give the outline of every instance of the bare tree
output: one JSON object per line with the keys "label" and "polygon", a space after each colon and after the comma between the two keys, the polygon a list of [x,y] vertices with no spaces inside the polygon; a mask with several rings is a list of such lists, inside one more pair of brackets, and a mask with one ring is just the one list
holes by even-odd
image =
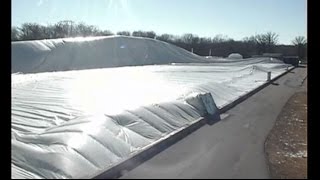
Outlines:
{"label": "bare tree", "polygon": [[67,21],[61,21],[53,25],[53,37],[56,38],[62,38],[69,37],[71,29],[70,26],[70,22],[66,20]]}
{"label": "bare tree", "polygon": [[116,35],[119,35],[130,36],[130,32],[128,31],[120,31],[116,33],[118,34]]}
{"label": "bare tree", "polygon": [[145,37],[152,38],[153,40],[156,36],[156,33],[153,31],[146,31],[145,33]]}
{"label": "bare tree", "polygon": [[267,48],[268,48],[267,50],[271,52],[272,51],[273,51],[274,46],[277,45],[278,41],[278,39],[279,35],[275,33],[271,32],[268,32],[264,35],[267,43]]}
{"label": "bare tree", "polygon": [[247,57],[251,57],[252,55],[256,55],[258,54],[257,49],[257,45],[255,36],[248,36],[250,37],[246,37],[242,39],[242,43],[238,44],[244,47],[242,48],[244,48],[246,53],[242,54],[245,58],[247,54]]}
{"label": "bare tree", "polygon": [[75,29],[75,23],[73,21],[69,20],[64,20],[66,21],[61,21],[57,24],[60,24],[65,30],[67,32],[66,37],[73,37],[77,35]]}
{"label": "bare tree", "polygon": [[246,37],[241,40],[245,43],[250,43],[255,44],[256,43],[256,39],[255,36],[249,36],[251,37]]}
{"label": "bare tree", "polygon": [[75,30],[76,28],[77,34],[76,32],[77,36],[81,36],[85,37],[90,35],[91,31],[90,33],[91,30],[90,29],[85,23],[81,22],[82,23],[77,24]]}
{"label": "bare tree", "polygon": [[221,34],[219,34],[215,36],[212,40],[213,43],[220,43],[228,41],[230,39],[226,36]]}
{"label": "bare tree", "polygon": [[103,36],[110,36],[115,34],[109,30],[104,30],[102,33]]}
{"label": "bare tree", "polygon": [[156,33],[153,31],[133,31],[132,36],[139,37],[145,37],[154,39],[156,37]]}
{"label": "bare tree", "polygon": [[[100,31],[96,26],[90,25],[86,25],[86,24],[82,22],[73,27],[73,35],[76,36],[81,36],[85,37],[90,36],[98,36],[105,35],[103,36],[112,35],[114,34],[112,32],[107,30],[103,31]],[[65,27],[68,29],[69,29],[69,27]]]}
{"label": "bare tree", "polygon": [[132,36],[139,37],[143,37],[143,32],[141,31],[133,31],[132,34]]}
{"label": "bare tree", "polygon": [[298,46],[302,46],[306,44],[307,42],[306,38],[302,36],[299,36],[295,37],[295,38],[292,42],[293,45]]}
{"label": "bare tree", "polygon": [[187,43],[185,44],[190,44],[190,46],[193,42],[195,37],[196,36],[190,33],[185,33],[187,34],[183,34],[181,38],[182,42]]}
{"label": "bare tree", "polygon": [[259,53],[272,52],[273,52],[275,46],[277,45],[278,41],[278,34],[271,32],[266,32],[268,33],[257,35],[255,37],[255,41],[257,45],[258,51]]}
{"label": "bare tree", "polygon": [[169,42],[175,41],[174,40],[174,36],[169,34],[163,34],[159,36],[157,36],[157,39],[162,41]]}
{"label": "bare tree", "polygon": [[307,54],[306,52],[307,40],[305,37],[301,36],[297,36],[292,42],[293,45],[295,46],[297,54],[300,57],[298,58],[305,59]]}
{"label": "bare tree", "polygon": [[267,45],[265,37],[262,33],[261,35],[256,35],[255,38],[255,42],[257,47],[258,53],[264,53],[268,50],[265,49],[267,49],[266,47]]}
{"label": "bare tree", "polygon": [[212,39],[210,39],[212,38],[202,37],[199,39],[199,43],[202,44],[210,44],[212,41]]}
{"label": "bare tree", "polygon": [[22,40],[32,40],[43,39],[47,38],[44,32],[45,32],[46,28],[45,26],[40,25],[36,23],[24,23],[19,29],[21,33],[21,35],[20,36]]}
{"label": "bare tree", "polygon": [[14,27],[11,28],[11,39],[12,41],[16,41],[20,39],[20,32],[18,28],[14,26]]}

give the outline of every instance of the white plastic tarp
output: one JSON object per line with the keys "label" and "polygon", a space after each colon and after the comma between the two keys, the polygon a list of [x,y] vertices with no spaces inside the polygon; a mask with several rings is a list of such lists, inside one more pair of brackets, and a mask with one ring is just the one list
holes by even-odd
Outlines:
{"label": "white plastic tarp", "polygon": [[20,74],[12,75],[12,165],[14,178],[38,177],[43,178],[85,178],[107,169],[118,162],[164,138],[168,135],[186,127],[208,113],[201,99],[196,96],[202,93],[211,93],[215,104],[220,108],[230,103],[246,93],[266,82],[267,76],[265,70],[272,72],[272,77],[279,75],[285,71],[287,65],[279,64],[262,63],[253,65],[237,66],[202,66],[172,65],[116,68],[33,74]]}
{"label": "white plastic tarp", "polygon": [[[59,43],[66,43],[59,40],[53,40],[47,42],[40,48],[42,42],[37,41],[24,44],[16,44],[14,61],[13,72],[36,72],[60,70],[62,72],[51,72],[28,74],[12,73],[12,178],[91,178],[151,146],[155,143],[164,140],[170,136],[198,121],[209,113],[213,113],[247,93],[265,83],[267,79],[267,72],[271,72],[273,78],[285,72],[288,66],[280,61],[268,58],[257,58],[236,60],[212,59],[208,64],[197,64],[202,58],[180,49],[176,50],[170,45],[149,44],[148,48],[155,46],[151,53],[146,53],[156,58],[170,49],[178,56],[190,57],[190,61],[167,61],[167,63],[175,62],[175,65],[158,65],[63,71],[69,62],[70,67],[83,68],[87,62],[83,59],[88,58],[94,62],[104,62],[100,58],[71,56],[80,53],[79,46],[83,54],[88,53],[83,46],[75,43],[69,47],[78,53],[67,53],[71,49],[66,48],[63,56],[55,52],[55,48],[59,49]],[[29,53],[31,49],[36,52],[30,57],[22,58],[22,49]],[[72,60],[65,62],[61,62],[66,55]],[[95,42],[85,45],[99,47]],[[115,55],[111,53],[112,58],[117,58],[122,55]],[[25,64],[17,65],[19,61],[25,60]],[[41,64],[37,57],[43,60]]]}

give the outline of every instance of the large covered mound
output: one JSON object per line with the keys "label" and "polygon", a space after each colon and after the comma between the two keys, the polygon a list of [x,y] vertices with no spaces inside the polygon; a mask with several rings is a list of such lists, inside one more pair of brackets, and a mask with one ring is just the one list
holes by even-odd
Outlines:
{"label": "large covered mound", "polygon": [[108,36],[106,37],[69,38],[59,39],[12,42],[12,73],[20,72],[25,73],[33,73],[42,72],[61,71],[87,69],[126,66],[147,65],[158,64],[181,63],[191,63],[208,62],[202,57],[191,53],[174,45],[153,39],[147,38],[120,36]]}
{"label": "large covered mound", "polygon": [[[12,74],[12,118],[12,178],[92,178],[152,146],[156,143],[163,141],[207,116],[218,114],[220,109],[233,102],[240,97],[265,83],[267,79],[267,72],[272,72],[271,78],[274,78],[286,71],[288,66],[279,60],[267,58],[234,59],[214,58],[208,60],[175,46],[154,39],[113,36],[111,37],[80,38],[16,42],[12,43],[12,72],[23,72]],[[168,64],[177,63],[173,65],[161,65],[126,67],[117,67],[124,66],[159,64]]]}
{"label": "large covered mound", "polygon": [[174,134],[198,121],[207,115],[219,112],[217,108],[223,108],[245,94],[265,83],[267,79],[267,72],[272,72],[271,79],[285,72],[288,66],[280,62],[271,62],[269,58],[249,59],[245,62],[223,63],[216,63],[196,65],[181,64],[177,65],[161,65],[111,68],[30,74],[12,74],[12,178],[91,178],[107,170],[120,162],[124,161],[158,142],[163,141]]}

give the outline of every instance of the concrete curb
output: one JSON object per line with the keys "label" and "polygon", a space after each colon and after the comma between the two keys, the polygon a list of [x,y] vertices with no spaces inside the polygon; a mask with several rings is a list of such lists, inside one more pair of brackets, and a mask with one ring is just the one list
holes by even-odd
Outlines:
{"label": "concrete curb", "polygon": [[[168,135],[167,139],[163,140],[152,145],[146,149],[138,153],[133,155],[127,159],[119,163],[107,170],[93,177],[93,179],[111,179],[118,178],[123,175],[123,171],[129,171],[133,169],[145,161],[151,158],[163,150],[172,145],[193,132],[201,127],[209,121],[210,117],[201,118],[189,126],[179,131],[172,135]],[[219,114],[223,113],[227,111],[238,104],[251,96],[272,83],[292,70],[296,68],[294,67],[267,82],[263,84],[257,88],[240,97],[236,100],[229,104],[219,109]],[[220,121],[218,120],[210,123],[210,125],[215,124],[213,123]]]}
{"label": "concrete curb", "polygon": [[168,135],[167,139],[158,142],[152,145],[146,149],[140,152],[121,162],[100,174],[92,178],[95,179],[111,179],[118,178],[122,175],[124,171],[128,171],[131,170],[145,161],[151,158],[160,152],[188,135],[201,127],[205,124],[206,124],[207,120],[206,118],[201,118],[189,126],[185,128],[184,128],[172,135]]}
{"label": "concrete curb", "polygon": [[267,82],[263,84],[255,89],[240,97],[236,100],[225,106],[221,108],[219,112],[220,112],[220,114],[225,112],[227,111],[236,105],[248,98],[262,89],[271,84],[278,79],[283,76],[290,72],[294,69],[296,68],[294,67],[285,72],[279,75]]}

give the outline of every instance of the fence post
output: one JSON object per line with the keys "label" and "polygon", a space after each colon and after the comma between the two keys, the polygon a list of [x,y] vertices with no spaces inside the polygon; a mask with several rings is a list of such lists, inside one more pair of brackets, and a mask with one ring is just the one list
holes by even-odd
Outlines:
{"label": "fence post", "polygon": [[267,75],[267,81],[270,81],[271,79],[271,72],[268,72]]}

